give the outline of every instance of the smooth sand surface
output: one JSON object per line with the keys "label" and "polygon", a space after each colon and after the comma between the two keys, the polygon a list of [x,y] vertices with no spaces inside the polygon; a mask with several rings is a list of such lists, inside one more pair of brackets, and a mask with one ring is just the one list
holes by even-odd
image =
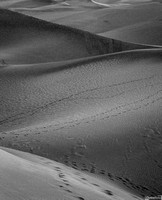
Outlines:
{"label": "smooth sand surface", "polygon": [[[118,28],[124,30],[131,42],[136,38],[139,44],[132,43],[106,38],[84,31],[60,25],[54,24],[3,9],[0,10],[0,145],[11,149],[1,148],[0,153],[0,199],[11,200],[37,200],[69,200],[73,199],[88,200],[112,199],[125,200],[142,199],[146,196],[156,196],[162,194],[162,184],[160,178],[162,174],[162,150],[161,146],[162,140],[162,108],[162,55],[161,38],[156,31],[160,29],[161,6],[159,2],[148,3],[144,5],[134,3],[127,7],[120,7],[111,9],[98,7],[90,1],[68,1],[69,4],[73,3],[73,8],[61,3],[40,0],[22,1],[1,1],[0,6],[21,12],[26,9],[25,14],[34,13],[40,14],[40,18],[49,17],[49,11],[51,19],[45,19],[51,21],[53,14],[58,14],[63,9],[57,19],[63,21],[59,23],[68,25],[70,21],[74,28],[74,20],[80,29],[87,30],[88,24],[92,25],[88,30],[98,33],[103,33]],[[106,28],[102,22],[109,16],[110,23]],[[67,9],[72,9],[75,13],[69,13],[67,18]],[[152,31],[144,37],[150,26]],[[33,153],[32,154],[24,153],[17,150]],[[65,11],[63,19],[59,18]],[[152,45],[140,45],[147,43]],[[141,28],[138,21],[142,23]],[[80,23],[77,22],[80,16]],[[54,12],[55,8],[58,12]]]}
{"label": "smooth sand surface", "polygon": [[162,32],[162,19],[157,19],[150,21],[141,23],[137,23],[137,24],[120,28],[110,31],[99,34],[106,37],[107,37],[116,39],[128,42],[138,43],[147,44],[152,45],[150,44],[157,45],[161,45],[162,47],[162,36],[161,38]]}
{"label": "smooth sand surface", "polygon": [[[51,200],[56,199],[63,200],[61,199],[72,200],[82,200],[86,199],[91,200],[97,199],[98,200],[129,200],[142,199],[134,195],[124,191],[118,187],[116,187],[111,183],[105,181],[96,177],[93,177],[84,173],[68,167],[64,165],[51,160],[21,152],[9,149],[3,148],[0,151],[0,160],[1,158],[0,166],[0,198],[7,200],[20,200],[25,199],[36,200],[46,199]],[[15,182],[12,181],[15,180]]]}
{"label": "smooth sand surface", "polygon": [[114,30],[118,28],[122,28],[123,27],[132,25],[143,22],[147,22],[153,20],[158,20],[162,19],[162,4],[154,3],[150,4],[142,5],[136,5],[128,7],[124,7],[120,8],[121,7],[113,8],[103,8],[82,12],[83,13],[74,14],[64,17],[56,18],[55,20],[55,16],[49,15],[47,13],[46,17],[40,12],[33,12],[27,13],[39,18],[40,18],[61,24],[68,25],[72,27],[78,28],[82,30],[86,30],[95,33],[102,33],[108,31]]}

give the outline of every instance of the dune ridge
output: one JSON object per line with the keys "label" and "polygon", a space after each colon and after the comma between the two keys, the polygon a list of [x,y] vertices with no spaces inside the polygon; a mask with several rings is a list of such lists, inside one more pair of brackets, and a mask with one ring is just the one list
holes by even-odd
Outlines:
{"label": "dune ridge", "polygon": [[[150,2],[143,4],[145,5],[133,2],[133,5],[130,1],[131,6],[125,7],[119,6],[115,8],[106,8],[98,6],[94,7],[90,6],[88,2],[82,2],[86,5],[80,7],[79,4],[80,1],[69,1],[70,5],[61,7],[57,6],[58,7],[45,6],[40,8],[38,7],[34,10],[29,9],[27,10],[19,8],[15,9],[13,8],[9,8],[18,12],[33,16],[37,18],[44,19],[44,20],[73,27],[95,33],[101,33],[109,31],[114,30],[121,27],[134,25],[138,23],[151,21],[154,20],[160,20],[162,16],[162,7],[161,3],[157,1]],[[76,3],[79,7],[75,7]],[[115,2],[113,0],[112,4]]]}
{"label": "dune ridge", "polygon": [[0,32],[1,36],[0,41],[1,46],[0,47],[1,52],[0,55],[0,59],[6,60],[6,63],[13,64],[28,64],[44,62],[50,62],[67,60],[105,54],[127,50],[145,48],[151,48],[151,46],[122,42],[117,40],[104,38],[87,32],[64,26],[47,22],[31,17],[20,14],[10,11],[1,9],[0,12]]}

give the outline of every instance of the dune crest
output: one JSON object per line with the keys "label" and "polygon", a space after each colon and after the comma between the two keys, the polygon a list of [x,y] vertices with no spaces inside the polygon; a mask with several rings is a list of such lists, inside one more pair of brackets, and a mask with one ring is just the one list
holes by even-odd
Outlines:
{"label": "dune crest", "polygon": [[45,62],[49,62],[69,60],[73,59],[82,58],[104,54],[127,50],[134,49],[146,48],[145,46],[138,44],[133,44],[122,42],[117,40],[109,39],[95,35],[90,33],[51,23],[47,22],[31,17],[20,14],[10,11],[1,9],[0,12],[0,52],[0,59],[4,59],[7,63],[12,64],[29,64]]}

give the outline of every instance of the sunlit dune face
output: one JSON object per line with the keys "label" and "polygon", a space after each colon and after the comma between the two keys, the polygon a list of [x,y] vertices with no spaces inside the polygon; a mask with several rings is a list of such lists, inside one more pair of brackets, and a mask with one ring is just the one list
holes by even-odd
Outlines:
{"label": "sunlit dune face", "polygon": [[129,6],[140,5],[151,3],[161,3],[162,1],[160,0],[92,0],[93,3],[101,6],[113,8],[114,6],[117,7],[122,7],[120,8],[127,6],[125,7]]}
{"label": "sunlit dune face", "polygon": [[127,3],[130,4],[141,3],[150,2],[154,2],[154,0],[97,0],[96,2],[108,4],[123,4]]}
{"label": "sunlit dune face", "polygon": [[[98,5],[101,4],[109,6],[116,5],[114,6],[120,5],[118,6],[126,5],[137,4],[151,2],[153,2],[155,1],[153,0],[116,0],[97,0],[95,1],[91,0],[87,1],[75,0],[11,0],[5,0],[7,1],[2,0],[0,3],[0,6],[10,8],[34,8],[51,5],[51,6],[55,5],[55,6],[59,5],[60,6],[67,7],[67,6],[71,7],[80,5],[85,7],[85,8],[89,6],[90,5],[94,5],[94,6],[98,4]],[[157,0],[156,2],[161,2],[161,0]]]}
{"label": "sunlit dune face", "polygon": [[0,3],[0,6],[4,6],[25,7],[32,7],[43,6],[57,4],[61,4],[65,6],[69,5],[70,6],[76,5],[78,4],[82,4],[86,6],[87,5],[91,2],[93,3],[110,4],[120,4],[118,5],[127,4],[135,4],[151,2],[162,2],[161,0],[97,0],[95,1],[91,0],[87,1],[75,0],[11,0],[5,0],[7,1],[2,0]]}

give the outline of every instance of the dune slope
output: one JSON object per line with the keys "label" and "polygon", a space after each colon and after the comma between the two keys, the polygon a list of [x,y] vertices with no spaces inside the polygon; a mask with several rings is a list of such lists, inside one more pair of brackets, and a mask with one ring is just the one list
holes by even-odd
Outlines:
{"label": "dune slope", "polygon": [[[117,28],[121,28],[125,26],[130,26],[138,23],[151,21],[154,20],[160,20],[162,17],[162,4],[155,2],[149,2],[143,5],[138,4],[134,4],[127,7],[120,6],[112,8],[100,7],[93,7],[89,5],[89,2],[84,1],[75,1],[76,3],[73,1],[69,1],[70,5],[61,7],[54,5],[38,7],[34,9],[18,8],[9,8],[28,15],[29,15],[55,23],[61,24],[77,28],[95,33],[102,33],[108,31],[114,30]],[[82,2],[86,5],[79,8],[74,5],[78,3]]]}
{"label": "dune slope", "polygon": [[145,48],[144,46],[140,45],[125,43],[111,39],[108,39],[101,37],[85,32],[74,29],[59,25],[50,23],[30,17],[10,11],[1,9],[0,12],[0,59],[10,64],[24,64],[45,62],[60,61],[73,59],[92,56],[97,55],[109,53],[136,48]]}
{"label": "dune slope", "polygon": [[1,145],[30,152],[62,162],[79,169],[102,175],[106,179],[111,179],[126,188],[134,191],[141,196],[161,194],[162,186],[159,178],[161,175],[161,133],[162,130],[161,121],[162,114],[160,109],[162,96],[162,72],[161,68],[162,58],[162,49],[153,49],[151,50],[137,50],[115,54],[95,57],[70,63],[55,63],[32,65],[23,65],[7,66],[0,69],[0,81],[1,101],[0,108],[1,112],[0,121],[1,138],[0,143]]}
{"label": "dune slope", "polygon": [[[127,7],[108,8],[104,9],[90,1],[71,0],[67,2],[59,1],[29,0],[0,1],[0,6],[5,6],[40,18],[90,31],[97,33],[104,32],[105,36],[125,40],[125,42],[100,36],[84,31],[48,22],[0,8],[0,147],[0,199],[10,200],[35,199],[58,200],[65,199],[69,200],[76,199],[83,200],[90,199],[127,200],[142,199],[147,196],[156,196],[162,194],[162,184],[160,178],[162,174],[162,153],[161,149],[162,137],[162,70],[161,23],[160,19],[162,7],[160,3],[147,3],[143,6],[136,1]],[[151,45],[134,44],[128,42],[146,43]],[[104,4],[112,1],[102,0]],[[127,4],[131,1],[121,1]]]}
{"label": "dune slope", "polygon": [[161,39],[162,31],[162,19],[160,20],[154,20],[146,22],[140,23],[130,26],[128,26],[110,31],[99,34],[106,37],[108,37],[128,42],[144,44],[153,45],[162,45],[162,37]]}
{"label": "dune slope", "polygon": [[[34,199],[59,200],[63,199],[70,200],[80,200],[87,199],[91,200],[95,199],[102,200],[118,199],[129,200],[140,199],[140,198],[125,192],[119,188],[115,187],[111,184],[70,168],[58,163],[41,157],[35,156],[21,152],[15,151],[8,149],[0,149],[0,160],[1,158],[0,167],[0,198],[7,200],[18,200],[27,199],[36,200]],[[12,182],[15,180],[16,184]]]}

